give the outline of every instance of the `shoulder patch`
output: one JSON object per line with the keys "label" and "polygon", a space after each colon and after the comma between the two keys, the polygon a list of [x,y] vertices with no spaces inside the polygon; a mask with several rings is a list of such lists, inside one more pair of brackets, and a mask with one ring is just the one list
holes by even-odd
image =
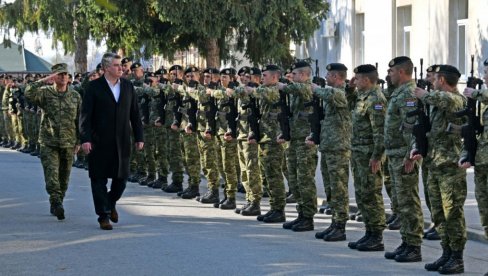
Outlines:
{"label": "shoulder patch", "polygon": [[381,103],[378,103],[374,104],[374,110],[378,110],[380,111],[384,109],[384,105]]}
{"label": "shoulder patch", "polygon": [[405,100],[405,106],[408,107],[415,107],[416,105],[416,101],[418,101],[414,98],[408,98],[406,99]]}

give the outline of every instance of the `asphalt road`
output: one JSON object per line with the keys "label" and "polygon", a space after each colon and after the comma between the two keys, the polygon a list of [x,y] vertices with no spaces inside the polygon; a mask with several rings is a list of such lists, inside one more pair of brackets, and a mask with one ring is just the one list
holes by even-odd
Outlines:
{"label": "asphalt road", "polygon": [[[347,241],[330,243],[314,239],[314,232],[297,233],[282,229],[281,224],[264,224],[256,221],[254,217],[243,217],[231,211],[224,211],[190,200],[184,200],[169,194],[130,183],[118,206],[120,220],[113,231],[103,231],[98,228],[86,171],[74,168],[71,177],[70,186],[65,200],[66,220],[60,222],[50,215],[48,199],[44,186],[42,171],[39,159],[20,153],[0,149],[0,275],[435,275],[425,271],[423,267],[426,262],[434,261],[441,253],[439,241],[425,241],[422,246],[423,262],[403,264],[384,259],[383,252],[362,253],[347,248],[347,243],[361,237],[364,230],[361,223],[351,221],[347,226]],[[482,275],[488,271],[488,244],[469,240],[465,253],[465,267],[467,275]],[[385,231],[385,244],[388,250],[394,249],[401,242],[397,231]],[[316,230],[321,230],[329,225],[330,217],[319,213],[315,221]],[[288,219],[294,219],[297,213],[291,204],[286,210]],[[262,209],[268,211],[268,201],[264,200]],[[243,198],[240,194],[239,202],[243,204]]]}

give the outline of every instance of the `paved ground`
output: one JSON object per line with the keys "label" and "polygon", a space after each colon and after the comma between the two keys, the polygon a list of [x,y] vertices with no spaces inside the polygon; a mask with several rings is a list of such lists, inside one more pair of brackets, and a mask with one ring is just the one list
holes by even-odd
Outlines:
{"label": "paved ground", "polygon": [[[0,275],[223,275],[434,275],[423,270],[424,263],[434,261],[441,253],[439,243],[435,241],[425,241],[422,247],[423,261],[419,263],[401,264],[384,259],[383,252],[361,253],[347,248],[347,243],[363,235],[362,223],[350,222],[347,228],[348,241],[344,242],[328,243],[314,239],[314,232],[296,233],[282,229],[281,225],[260,224],[253,218],[239,216],[230,211],[224,211],[189,200],[183,200],[171,195],[134,184],[130,184],[118,206],[120,221],[111,232],[99,230],[95,215],[86,171],[74,168],[65,204],[67,220],[59,222],[49,214],[49,204],[45,193],[41,166],[37,158],[11,151],[0,149]],[[487,243],[470,240],[465,251],[466,275],[482,275],[488,271]],[[394,249],[399,243],[399,234],[395,231],[385,231],[385,244],[388,249]],[[475,201],[468,201],[466,207],[470,228],[477,222],[470,212],[477,214]],[[316,229],[322,229],[330,224],[330,217],[320,213],[316,218]],[[287,206],[287,215],[290,220],[296,217],[294,206]],[[262,207],[266,212],[269,207],[266,200]],[[319,188],[319,194],[323,194],[323,189]]]}

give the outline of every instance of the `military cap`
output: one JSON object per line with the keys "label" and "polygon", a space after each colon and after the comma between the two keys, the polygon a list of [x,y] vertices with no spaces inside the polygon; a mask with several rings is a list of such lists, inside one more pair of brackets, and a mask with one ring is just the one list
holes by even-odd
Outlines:
{"label": "military cap", "polygon": [[146,72],[145,76],[148,77],[156,77],[156,76],[155,72]]}
{"label": "military cap", "polygon": [[134,69],[142,67],[141,63],[137,62],[136,62],[132,64],[130,68],[131,70],[135,70]]}
{"label": "military cap", "polygon": [[488,66],[488,59],[486,59],[483,64],[484,66]]}
{"label": "military cap", "polygon": [[123,65],[127,63],[132,62],[132,59],[130,57],[126,57],[121,60],[121,64]]}
{"label": "military cap", "polygon": [[291,66],[291,68],[292,70],[301,68],[310,67],[310,64],[305,61],[299,61],[295,63]]}
{"label": "military cap", "polygon": [[184,73],[186,74],[189,73],[193,72],[197,72],[199,71],[197,67],[193,66],[191,66],[187,68]]}
{"label": "military cap", "polygon": [[75,73],[75,78],[83,77],[82,76],[82,74],[80,73]]}
{"label": "military cap", "polygon": [[97,71],[101,69],[102,68],[102,64],[100,62],[98,65],[97,63],[96,69]]}
{"label": "military cap", "polygon": [[390,61],[388,65],[390,68],[410,61],[411,63],[411,59],[409,57],[405,56],[398,56],[400,57],[396,57]]}
{"label": "military cap", "polygon": [[222,75],[234,75],[236,74],[236,70],[233,68],[225,68],[221,70],[220,73]]}
{"label": "military cap", "polygon": [[181,71],[183,70],[182,66],[178,65],[174,65],[169,68],[169,72],[174,71],[176,70]]}
{"label": "military cap", "polygon": [[331,63],[327,65],[326,68],[329,71],[347,71],[348,69],[344,64],[340,63]]}
{"label": "military cap", "polygon": [[155,72],[156,75],[162,75],[167,74],[167,70],[165,68],[161,68],[156,71]]}
{"label": "military cap", "polygon": [[241,67],[238,71],[238,75],[240,75],[247,72],[249,69],[249,67],[247,66],[243,66],[245,67]]}
{"label": "military cap", "polygon": [[354,73],[361,74],[367,73],[371,73],[377,71],[376,67],[370,64],[364,64],[359,66],[354,69]]}
{"label": "military cap", "polygon": [[262,73],[260,69],[256,67],[251,67],[253,68],[249,68],[248,74],[253,75],[261,75],[261,73]]}
{"label": "military cap", "polygon": [[440,65],[436,68],[435,73],[453,74],[457,76],[459,78],[461,75],[457,68],[453,66],[449,65]]}
{"label": "military cap", "polygon": [[66,63],[58,63],[60,64],[56,64],[51,67],[51,72],[54,73],[68,73],[68,67]]}
{"label": "military cap", "polygon": [[435,64],[430,66],[425,70],[430,73],[432,72],[435,72],[436,68],[440,65]]}
{"label": "military cap", "polygon": [[204,73],[215,74],[219,74],[219,70],[215,68],[209,67],[207,68],[203,71]]}
{"label": "military cap", "polygon": [[262,72],[269,71],[280,71],[280,67],[277,67],[279,66],[273,64],[269,64],[262,68]]}

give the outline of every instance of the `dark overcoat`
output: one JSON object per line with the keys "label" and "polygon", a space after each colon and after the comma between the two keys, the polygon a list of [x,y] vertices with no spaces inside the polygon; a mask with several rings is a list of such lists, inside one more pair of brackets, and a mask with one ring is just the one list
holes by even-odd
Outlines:
{"label": "dark overcoat", "polygon": [[136,94],[132,83],[124,78],[120,78],[120,93],[119,100],[117,103],[104,75],[102,77],[90,82],[83,97],[79,126],[80,130],[81,143],[92,142],[92,150],[89,156],[89,178],[117,178],[126,179],[129,174],[129,166],[131,147],[130,131],[133,131],[135,142],[143,142],[143,129],[139,113]]}

